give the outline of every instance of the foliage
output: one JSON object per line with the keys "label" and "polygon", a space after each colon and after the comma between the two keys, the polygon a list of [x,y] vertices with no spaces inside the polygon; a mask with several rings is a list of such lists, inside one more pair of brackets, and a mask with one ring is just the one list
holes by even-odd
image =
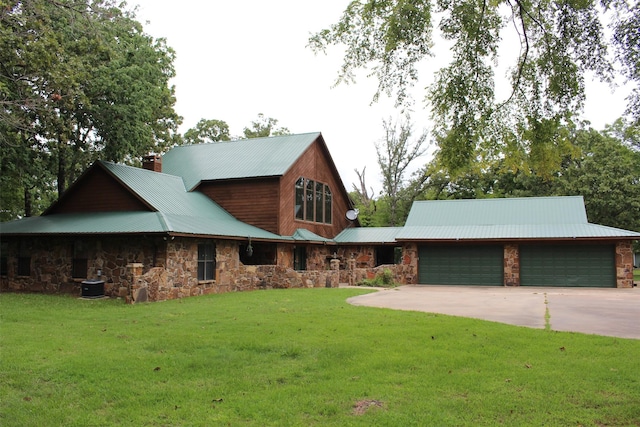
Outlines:
{"label": "foliage", "polygon": [[[370,75],[377,77],[378,85],[374,100],[381,94],[394,95],[398,105],[408,107],[413,103],[408,90],[418,81],[418,66],[434,54],[434,33],[436,27],[443,46],[450,46],[451,62],[436,72],[435,81],[426,91],[436,125],[433,134],[440,148],[442,165],[454,173],[465,170],[475,162],[479,153],[504,153],[507,157],[514,147],[532,151],[547,152],[546,140],[538,138],[523,139],[525,127],[537,132],[552,122],[568,123],[583,106],[585,98],[585,75],[592,74],[607,82],[616,76],[616,64],[632,88],[627,112],[637,125],[640,121],[639,62],[640,7],[637,1],[586,0],[518,1],[452,0],[352,0],[338,22],[310,37],[309,46],[316,52],[322,52],[332,45],[342,45],[345,49],[343,63],[338,73],[337,84],[354,82],[356,70],[371,67]],[[494,72],[496,65],[503,65],[500,48],[503,40],[517,45],[508,50],[510,93],[505,99],[497,99]],[[612,38],[606,39],[605,26],[612,27]],[[539,160],[555,160],[543,156]]]}
{"label": "foliage", "polygon": [[[155,40],[144,33],[133,12],[122,10],[113,0],[63,0],[59,1],[35,0],[3,2],[0,17],[0,137],[3,153],[3,165],[22,165],[26,158],[32,159],[23,172],[2,169],[3,183],[24,191],[26,206],[30,197],[34,200],[47,200],[51,198],[49,190],[53,184],[59,194],[92,162],[98,158],[114,161],[132,161],[152,151],[161,151],[178,141],[176,130],[181,119],[174,111],[174,91],[167,83],[174,75],[174,53],[162,39]],[[40,205],[32,213],[25,207],[26,214],[39,213]],[[11,205],[7,210],[18,212],[17,206]],[[55,171],[51,178],[47,171]]]}
{"label": "foliage", "polygon": [[[587,214],[590,222],[625,229],[640,231],[640,152],[632,149],[627,141],[621,140],[617,136],[632,133],[621,126],[615,131],[598,132],[593,129],[558,128],[554,130],[546,136],[548,151],[532,152],[525,160],[525,164],[531,165],[538,161],[534,156],[554,156],[553,160],[545,163],[557,165],[554,169],[545,169],[542,173],[533,169],[514,169],[509,166],[509,159],[498,158],[476,164],[461,174],[452,175],[440,164],[438,156],[420,171],[410,184],[419,194],[418,199],[440,199],[502,197],[520,197],[580,195],[584,197]],[[565,146],[558,150],[559,145]]]}
{"label": "foliage", "polygon": [[230,141],[229,125],[224,121],[212,119],[213,120],[202,119],[196,124],[195,128],[192,128],[186,131],[183,138],[186,144],[195,144],[208,143],[222,141]]}
{"label": "foliage", "polygon": [[385,269],[378,274],[372,279],[364,279],[356,285],[359,286],[376,287],[382,287],[387,288],[399,286],[395,281],[393,272],[389,269]]}
{"label": "foliage", "polygon": [[280,127],[276,127],[279,120],[265,117],[262,113],[259,113],[257,120],[253,121],[250,127],[243,128],[244,138],[248,139],[253,138],[267,137],[272,136],[289,135],[290,133],[289,128]]}
{"label": "foliage", "polygon": [[[90,301],[61,296],[0,293],[0,394],[2,398],[0,424],[6,427],[32,425],[60,426],[83,425],[160,426],[173,425],[322,426],[386,426],[605,425],[635,425],[640,417],[640,385],[638,380],[640,341],[636,340],[533,329],[442,315],[351,306],[344,299],[367,292],[361,289],[327,289],[322,288],[231,293],[149,304],[126,305],[120,300]],[[353,410],[364,400],[377,400],[383,404],[360,415]]]}

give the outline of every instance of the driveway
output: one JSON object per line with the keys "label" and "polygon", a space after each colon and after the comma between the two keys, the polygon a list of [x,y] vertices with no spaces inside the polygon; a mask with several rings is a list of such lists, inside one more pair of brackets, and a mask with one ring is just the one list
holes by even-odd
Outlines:
{"label": "driveway", "polygon": [[557,331],[567,331],[635,339],[640,339],[640,292],[638,288],[622,289],[501,287],[442,286],[408,285],[351,298],[346,301],[353,305],[428,312],[473,318],[535,328],[545,328],[547,308],[550,329]]}

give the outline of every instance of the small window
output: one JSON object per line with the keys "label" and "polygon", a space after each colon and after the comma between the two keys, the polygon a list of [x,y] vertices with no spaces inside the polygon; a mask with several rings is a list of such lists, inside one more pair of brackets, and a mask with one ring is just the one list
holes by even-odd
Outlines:
{"label": "small window", "polygon": [[1,244],[0,242],[0,276],[7,276],[8,274],[8,245],[6,242],[2,242]]}
{"label": "small window", "polygon": [[212,280],[214,279],[215,261],[215,246],[209,242],[205,244],[198,244],[198,281]]}
{"label": "small window", "polygon": [[72,272],[72,278],[88,278],[88,256],[86,246],[82,241],[76,241],[73,245]]}
{"label": "small window", "polygon": [[31,256],[30,249],[24,241],[20,243],[20,249],[18,258],[18,262],[17,275],[20,276],[31,276]]}
{"label": "small window", "polygon": [[31,275],[30,270],[31,261],[31,257],[24,256],[20,256],[19,258],[18,256],[18,276],[29,276]]}
{"label": "small window", "polygon": [[296,246],[294,250],[294,270],[298,271],[302,271],[306,270],[307,257],[306,254],[306,247],[302,246]]}

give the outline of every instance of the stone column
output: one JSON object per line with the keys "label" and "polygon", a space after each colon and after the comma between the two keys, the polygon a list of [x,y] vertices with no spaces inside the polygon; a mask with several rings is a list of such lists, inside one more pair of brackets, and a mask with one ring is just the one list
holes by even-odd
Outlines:
{"label": "stone column", "polygon": [[349,282],[348,282],[351,286],[355,285],[356,280],[355,275],[355,271],[356,261],[353,257],[347,261],[347,268],[349,272]]}
{"label": "stone column", "polygon": [[616,286],[619,288],[633,288],[633,251],[631,241],[620,241],[616,243]]}
{"label": "stone column", "polygon": [[335,288],[339,287],[339,283],[340,273],[339,271],[340,261],[339,259],[331,259],[330,262],[330,285],[329,287]]}
{"label": "stone column", "polygon": [[128,294],[126,298],[127,303],[145,302],[148,298],[146,285],[142,279],[143,267],[143,263],[131,263],[126,265],[127,271],[127,278]]}
{"label": "stone column", "polygon": [[519,246],[516,244],[509,243],[504,245],[504,286],[520,286],[520,271]]}

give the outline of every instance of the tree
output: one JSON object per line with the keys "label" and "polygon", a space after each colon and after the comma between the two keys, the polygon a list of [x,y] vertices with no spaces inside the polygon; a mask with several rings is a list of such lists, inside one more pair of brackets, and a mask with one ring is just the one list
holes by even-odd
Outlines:
{"label": "tree", "polygon": [[[556,121],[565,124],[582,108],[585,98],[585,73],[591,73],[608,82],[615,76],[614,65],[620,65],[622,73],[635,88],[629,97],[628,112],[638,124],[640,120],[640,94],[636,85],[640,82],[640,3],[621,0],[501,0],[490,2],[483,0],[355,0],[350,2],[338,23],[313,35],[309,40],[310,48],[319,53],[331,45],[345,45],[343,64],[338,73],[337,83],[355,82],[355,70],[372,67],[370,74],[379,80],[374,102],[381,94],[394,95],[398,105],[409,106],[412,101],[409,90],[418,80],[418,64],[434,54],[434,26],[444,41],[451,44],[452,61],[437,72],[435,82],[426,90],[435,124],[434,135],[440,149],[442,164],[453,172],[463,170],[476,160],[479,151],[508,152],[511,146],[526,145],[519,128],[536,127],[537,123]],[[516,40],[516,53],[510,65],[510,94],[503,99],[496,99],[494,68],[499,62],[499,48],[502,40]],[[607,44],[604,28],[606,19],[610,20],[614,35]],[[533,140],[534,145],[545,141]]]}
{"label": "tree", "polygon": [[259,112],[257,120],[252,122],[251,127],[246,127],[243,129],[244,137],[247,139],[274,136],[285,135],[291,134],[288,128],[280,127],[276,127],[279,120],[271,118],[267,118],[261,113]]}
{"label": "tree", "polygon": [[213,120],[201,119],[194,128],[187,130],[184,135],[184,142],[188,144],[195,144],[208,143],[222,141],[230,141],[229,125],[225,122],[220,120]]}
{"label": "tree", "polygon": [[561,176],[556,181],[556,193],[566,195],[582,195],[585,200],[585,205],[590,222],[626,229],[640,231],[640,152],[632,150],[619,140],[590,129],[579,133],[577,144],[583,149],[583,155],[571,161],[563,171]]}
{"label": "tree", "polygon": [[[25,189],[25,207],[29,197],[47,200],[50,184],[56,184],[58,195],[95,159],[130,162],[151,151],[161,151],[178,141],[177,127],[181,120],[174,110],[174,89],[168,86],[169,79],[174,76],[174,53],[162,39],[155,40],[144,33],[133,12],[123,11],[111,0],[16,0],[3,3],[0,13],[0,139],[3,151],[3,177],[6,168],[30,158],[29,173],[7,173],[14,179],[11,185]],[[55,178],[50,181],[45,169],[36,167],[37,164],[55,171]],[[35,186],[31,185],[35,175],[41,181]]]}
{"label": "tree", "polygon": [[404,176],[407,169],[414,160],[424,154],[423,145],[427,137],[427,133],[423,132],[414,142],[409,141],[413,132],[409,115],[401,124],[393,123],[391,119],[382,122],[385,133],[385,140],[380,144],[376,144],[376,148],[378,163],[382,173],[383,181],[383,190],[388,199],[390,210],[390,225],[395,226],[398,222],[398,208],[404,186]]}

